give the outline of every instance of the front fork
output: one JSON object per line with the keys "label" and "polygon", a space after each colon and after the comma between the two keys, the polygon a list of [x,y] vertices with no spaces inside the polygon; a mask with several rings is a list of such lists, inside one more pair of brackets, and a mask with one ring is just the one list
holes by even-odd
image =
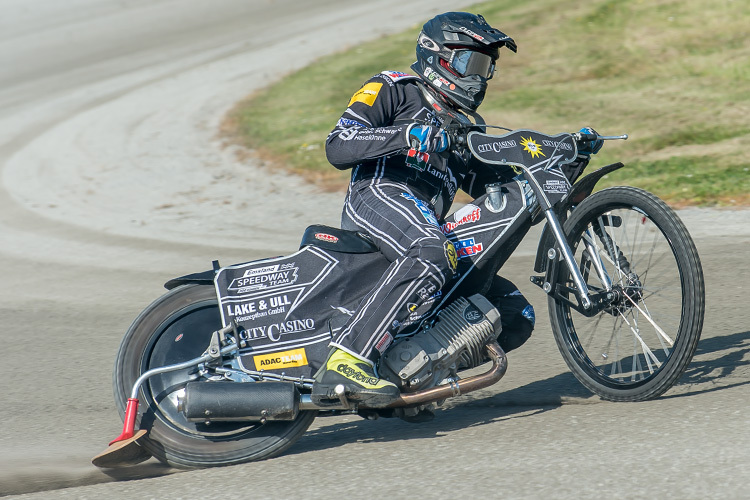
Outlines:
{"label": "front fork", "polygon": [[[603,291],[591,293],[567,240],[560,220],[555,212],[549,199],[534,175],[527,171],[525,177],[536,196],[536,200],[543,212],[549,228],[557,245],[549,247],[547,255],[549,262],[545,276],[531,276],[531,282],[539,286],[549,295],[559,301],[566,302],[572,308],[589,317],[594,316],[613,302],[616,297],[612,290],[611,281],[602,264],[599,255],[591,243],[587,241],[586,245],[596,272],[604,286]],[[559,273],[565,271],[560,268],[563,261],[575,287],[569,287],[558,280]]]}
{"label": "front fork", "polygon": [[[547,254],[549,261],[545,276],[531,276],[531,282],[537,285],[556,300],[567,303],[571,308],[588,317],[594,316],[617,300],[617,295],[613,290],[611,279],[604,268],[599,254],[591,242],[585,240],[586,250],[589,255],[589,260],[603,285],[602,290],[592,293],[576,261],[572,251],[566,239],[557,215],[552,210],[548,210],[544,213],[557,245],[549,248]],[[558,279],[560,273],[567,270],[575,287],[567,286]],[[567,269],[562,268],[563,264]]]}
{"label": "front fork", "polygon": [[[548,224],[557,243],[563,258],[569,269],[571,276],[576,287],[576,294],[579,301],[584,310],[590,310],[592,307],[592,301],[589,295],[589,290],[586,284],[579,267],[576,262],[571,249],[566,239],[561,225],[557,216],[550,207],[544,213]],[[542,288],[549,294],[552,290],[548,281],[547,286]],[[553,252],[548,258],[555,258],[557,257]],[[550,251],[555,252],[554,246]]]}

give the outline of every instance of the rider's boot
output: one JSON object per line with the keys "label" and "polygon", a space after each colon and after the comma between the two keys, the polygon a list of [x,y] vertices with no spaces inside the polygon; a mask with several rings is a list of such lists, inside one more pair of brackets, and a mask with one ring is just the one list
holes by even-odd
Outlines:
{"label": "rider's boot", "polygon": [[313,404],[325,405],[327,400],[339,400],[333,389],[338,385],[343,385],[347,398],[355,402],[374,408],[382,408],[399,398],[400,392],[397,386],[390,382],[378,378],[373,369],[369,364],[338,348],[334,348],[323,366],[315,374],[311,397]]}

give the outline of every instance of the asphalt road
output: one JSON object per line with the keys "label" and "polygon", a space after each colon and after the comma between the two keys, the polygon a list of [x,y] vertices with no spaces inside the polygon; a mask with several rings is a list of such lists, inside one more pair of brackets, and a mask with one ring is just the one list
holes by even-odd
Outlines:
{"label": "asphalt road", "polygon": [[314,223],[337,224],[342,195],[319,193],[294,178],[240,161],[232,147],[226,148],[217,132],[224,114],[236,101],[318,56],[378,35],[416,25],[438,12],[470,3],[384,0],[374,3],[334,1],[67,0],[4,0],[0,24],[0,310],[3,359],[0,386],[0,494],[21,498],[257,498],[357,496],[451,498],[464,495],[479,498],[747,498],[750,439],[747,405],[750,376],[749,248],[748,211],[685,210],[680,213],[696,240],[706,275],[708,307],[703,335],[694,361],[679,384],[659,400],[636,404],[609,404],[589,395],[567,371],[546,323],[545,297],[528,282],[534,241],[524,245],[503,271],[534,302],[539,320],[533,339],[511,355],[508,374],[497,386],[450,401],[432,422],[419,426],[391,420],[365,421],[353,416],[320,418],[294,447],[277,459],[233,467],[177,473],[150,461],[112,478],[88,463],[121,429],[110,391],[112,362],[122,334],[141,309],[162,292],[161,284],[171,277],[208,268],[212,259],[232,263],[293,251],[305,226]]}

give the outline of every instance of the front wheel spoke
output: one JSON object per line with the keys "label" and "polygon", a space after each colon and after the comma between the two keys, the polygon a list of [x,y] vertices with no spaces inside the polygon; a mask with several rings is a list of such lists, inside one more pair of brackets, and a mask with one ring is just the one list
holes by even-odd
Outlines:
{"label": "front wheel spoke", "polygon": [[[640,360],[640,356],[638,352],[638,343],[635,335],[633,338],[633,358],[631,362],[633,367],[631,375],[631,381],[637,381],[637,375],[644,371]],[[653,373],[651,365],[647,357],[646,359],[649,367],[649,372]]]}
{"label": "front wheel spoke", "polygon": [[[602,319],[602,316],[598,316],[594,322],[594,324],[587,328],[593,333],[587,337],[587,341],[584,346],[582,343],[584,350],[588,351],[592,348],[592,344],[595,338],[594,332],[596,332]],[[611,344],[611,338],[610,341]],[[609,342],[608,345],[609,347]]]}
{"label": "front wheel spoke", "polygon": [[675,287],[664,286],[657,289],[643,288],[640,290],[641,296],[640,301],[645,302],[649,299],[662,301],[678,305],[679,306],[682,302],[683,297],[679,288]]}
{"label": "front wheel spoke", "polygon": [[[641,374],[644,372],[638,351],[639,340],[642,342],[641,338],[637,335],[633,335],[633,358],[632,365],[634,368],[631,377],[631,381],[637,381],[638,379],[637,375]],[[640,328],[638,326],[637,317],[631,311],[630,313],[632,317],[633,325],[628,324],[635,332],[640,332]],[[653,370],[649,357],[645,357],[647,363],[649,372],[653,374]]]}
{"label": "front wheel spoke", "polygon": [[[622,366],[619,353],[619,336],[617,333],[618,329],[617,322],[618,318],[615,316],[612,326],[612,331],[609,340],[604,351],[607,353],[607,359],[612,358],[610,362],[610,371],[609,378],[622,378],[622,376],[616,377],[617,373],[622,374],[623,372]],[[612,343],[614,338],[614,353],[611,353]]]}
{"label": "front wheel spoke", "polygon": [[[657,369],[661,367],[661,363],[651,350],[646,344],[643,340],[636,328],[628,321],[624,314],[620,313],[620,314],[623,319],[628,325],[630,329],[634,336],[640,344],[644,354],[648,367],[650,373],[653,374],[654,373],[654,369],[652,365],[652,360],[654,365],[655,365]],[[633,354],[637,354],[637,350],[636,352]]]}
{"label": "front wheel spoke", "polygon": [[669,343],[670,347],[674,347],[674,341],[664,332],[662,328],[658,326],[651,316],[644,311],[628,294],[625,293],[623,294],[631,303],[645,318],[654,328],[657,332],[660,335]]}
{"label": "front wheel spoke", "polygon": [[[631,270],[635,270],[636,264],[640,266],[640,264],[645,258],[648,262],[644,265],[648,268],[653,258],[653,253],[657,245],[659,237],[662,234],[655,230],[654,237],[649,249],[645,243],[647,234],[643,234],[643,239],[636,245],[631,246],[630,260],[631,266]],[[637,236],[640,225],[637,223],[635,232]]]}
{"label": "front wheel spoke", "polygon": [[[643,270],[641,270],[640,262],[631,264],[631,269],[634,273],[638,269],[637,273],[642,283],[646,283],[647,279],[656,279],[660,278],[668,273],[676,272],[671,269],[657,268],[656,266],[669,257],[668,253],[662,252],[659,257],[654,260],[653,259],[648,262]],[[661,272],[656,276],[650,276],[651,270],[656,268]]]}
{"label": "front wheel spoke", "polygon": [[650,274],[647,272],[643,274],[638,274],[638,276],[641,281],[641,288],[647,290],[656,290],[664,288],[670,288],[681,291],[681,287],[679,279],[669,277],[669,270],[662,270],[656,275]]}
{"label": "front wheel spoke", "polygon": [[[663,350],[666,356],[669,356],[670,351],[664,343],[664,340],[661,335],[657,335],[657,339],[658,339]],[[647,315],[648,314],[649,318],[651,315],[647,305],[644,301],[643,306]],[[670,348],[672,345],[674,344],[670,344]]]}

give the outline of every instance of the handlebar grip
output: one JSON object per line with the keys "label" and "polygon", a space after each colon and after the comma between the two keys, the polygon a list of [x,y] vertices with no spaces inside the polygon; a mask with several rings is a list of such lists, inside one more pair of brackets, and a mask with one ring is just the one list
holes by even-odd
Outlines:
{"label": "handlebar grip", "polygon": [[579,137],[578,141],[595,141],[599,138],[598,134],[592,134],[582,133],[578,133]]}

